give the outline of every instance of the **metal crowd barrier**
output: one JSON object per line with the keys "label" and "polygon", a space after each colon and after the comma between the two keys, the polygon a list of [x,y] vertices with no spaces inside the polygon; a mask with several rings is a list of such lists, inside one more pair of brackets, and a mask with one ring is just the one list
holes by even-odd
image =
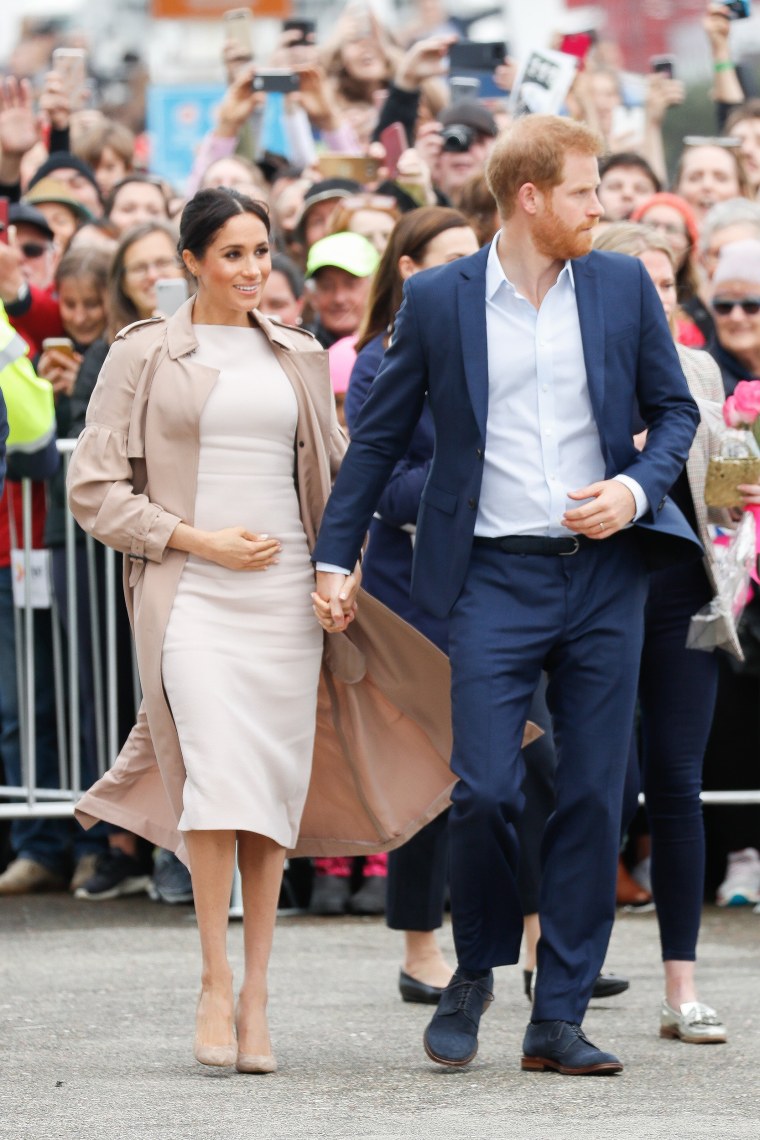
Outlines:
{"label": "metal crowd barrier", "polygon": [[[15,624],[23,781],[21,786],[0,785],[0,806],[0,819],[62,817],[72,816],[74,805],[82,792],[81,765],[81,728],[79,706],[79,646],[77,636],[64,637],[60,614],[51,587],[55,694],[59,763],[59,788],[37,787],[37,750],[35,726],[35,696],[34,611],[30,590],[26,589],[24,607],[15,609]],[[116,620],[117,589],[121,595],[121,555],[105,548],[105,660],[102,660],[95,540],[85,536],[94,682],[97,768],[101,775],[115,761],[119,748],[118,685],[118,650]],[[65,538],[68,623],[71,632],[77,629],[76,557],[75,520],[67,511]],[[32,497],[30,480],[21,483],[23,523],[22,536],[24,576],[27,583],[32,579]],[[701,794],[704,804],[759,804],[760,789],[735,791],[706,791]],[[132,682],[136,710],[142,696],[133,644],[131,644]],[[65,470],[76,442],[71,439],[57,442]],[[64,639],[66,643],[66,665],[64,669]]]}
{"label": "metal crowd barrier", "polygon": [[[63,817],[72,816],[74,805],[84,789],[82,785],[79,661],[77,575],[75,525],[74,517],[66,511],[65,548],[68,627],[73,636],[65,637],[59,609],[51,583],[50,602],[59,776],[58,788],[44,788],[37,786],[37,752],[35,702],[35,658],[34,625],[36,617],[31,588],[24,588],[24,606],[14,608],[22,779],[21,786],[0,785],[0,806],[0,819]],[[104,547],[104,607],[98,605],[99,589],[95,539],[85,537],[95,716],[95,750],[98,774],[104,774],[119,752],[118,677],[119,646],[117,642],[116,607],[121,601],[121,555]],[[23,574],[26,585],[32,582],[32,488],[30,480],[21,481]],[[133,644],[130,653],[135,710],[140,704],[141,692]],[[65,472],[76,441],[60,439],[58,446]],[[103,641],[102,619],[105,618],[105,653],[101,648]]]}

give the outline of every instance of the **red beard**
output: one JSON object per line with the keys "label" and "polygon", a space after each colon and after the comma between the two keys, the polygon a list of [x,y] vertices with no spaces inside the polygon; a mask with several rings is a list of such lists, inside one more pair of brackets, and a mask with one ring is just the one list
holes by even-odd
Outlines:
{"label": "red beard", "polygon": [[593,230],[595,223],[590,229],[588,222],[582,227],[572,227],[560,219],[549,204],[545,215],[534,220],[532,235],[535,246],[541,254],[555,260],[563,261],[583,256],[590,252],[593,244]]}

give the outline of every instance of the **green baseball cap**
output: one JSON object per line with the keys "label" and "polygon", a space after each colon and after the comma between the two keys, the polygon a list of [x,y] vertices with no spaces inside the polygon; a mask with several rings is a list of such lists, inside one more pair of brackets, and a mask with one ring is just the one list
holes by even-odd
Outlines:
{"label": "green baseball cap", "polygon": [[354,276],[362,278],[370,276],[376,269],[380,259],[379,255],[372,244],[362,235],[350,232],[341,232],[324,237],[316,242],[309,251],[306,267],[306,277],[311,278],[321,269],[327,267],[337,267]]}

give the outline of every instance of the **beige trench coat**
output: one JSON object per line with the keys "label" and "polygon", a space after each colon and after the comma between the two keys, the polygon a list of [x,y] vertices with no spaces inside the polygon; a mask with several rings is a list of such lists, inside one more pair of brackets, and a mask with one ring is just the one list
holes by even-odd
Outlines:
{"label": "beige trench coat", "polygon": [[[197,344],[191,319],[192,299],[170,319],[141,322],[118,335],[101,372],[69,470],[68,484],[71,509],[83,529],[125,554],[125,590],[134,632],[144,699],[136,724],[114,766],[80,799],[75,813],[85,827],[102,818],[187,857],[177,824],[181,814],[185,771],[176,729],[162,686],[161,659],[164,634],[186,555],[166,546],[179,521],[192,524],[196,491],[200,414],[219,374],[192,361]],[[453,781],[449,765],[451,747],[448,662],[446,656],[377,601],[362,592],[357,617],[346,633],[326,637],[318,697],[317,726],[312,773],[296,855],[360,854],[398,847],[447,806]],[[302,519],[310,550],[346,443],[335,416],[326,354],[309,334],[254,315],[295,390],[298,408],[294,463]]]}

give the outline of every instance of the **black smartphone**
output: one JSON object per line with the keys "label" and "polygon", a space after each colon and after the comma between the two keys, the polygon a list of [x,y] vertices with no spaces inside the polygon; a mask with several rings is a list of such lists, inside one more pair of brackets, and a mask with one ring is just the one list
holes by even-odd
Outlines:
{"label": "black smartphone", "polygon": [[675,57],[671,55],[655,55],[650,58],[650,69],[652,73],[662,74],[672,80],[675,76]]}
{"label": "black smartphone", "polygon": [[316,43],[316,23],[314,20],[302,19],[287,19],[283,21],[282,27],[283,33],[294,32],[299,32],[299,37],[294,36],[289,42],[290,47],[305,45],[312,45]]}
{"label": "black smartphone", "polygon": [[450,71],[451,75],[463,72],[480,71],[492,72],[496,67],[505,62],[507,54],[507,44],[502,41],[478,42],[472,41],[460,42],[451,45],[449,51]]}
{"label": "black smartphone", "polygon": [[751,15],[751,9],[750,0],[720,0],[722,6],[726,8],[726,13],[729,19],[733,20],[749,18]]}
{"label": "black smartphone", "polygon": [[288,94],[299,90],[299,78],[297,74],[286,69],[261,69],[256,72],[252,81],[252,89],[257,92],[279,93]]}

